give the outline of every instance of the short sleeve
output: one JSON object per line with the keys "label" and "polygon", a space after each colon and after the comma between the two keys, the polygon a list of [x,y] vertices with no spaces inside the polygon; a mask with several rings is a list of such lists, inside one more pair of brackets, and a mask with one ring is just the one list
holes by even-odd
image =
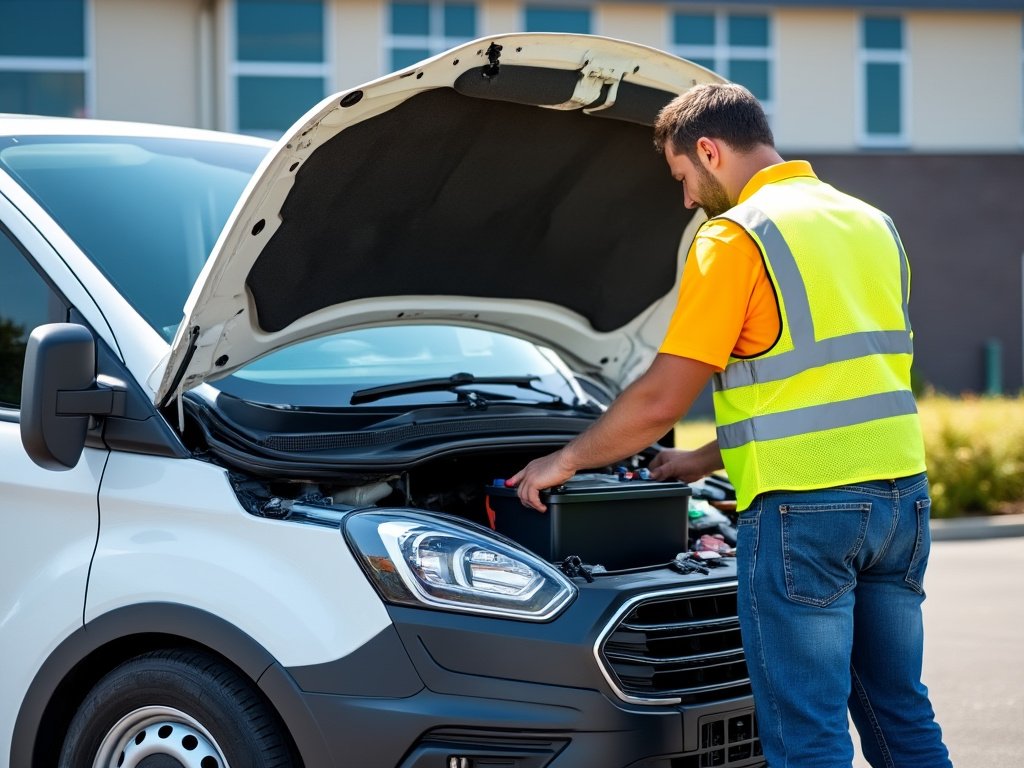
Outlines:
{"label": "short sleeve", "polygon": [[778,304],[758,247],[749,235],[737,224],[726,219],[712,219],[697,232],[684,266],[677,305],[659,352],[700,360],[722,371],[731,356],[751,357],[770,349],[778,337],[780,326]]}

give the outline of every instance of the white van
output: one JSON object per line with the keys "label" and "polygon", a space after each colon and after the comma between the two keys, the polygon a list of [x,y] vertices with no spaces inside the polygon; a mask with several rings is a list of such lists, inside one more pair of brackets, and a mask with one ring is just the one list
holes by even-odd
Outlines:
{"label": "white van", "polygon": [[644,370],[656,352],[677,292],[680,259],[697,225],[652,143],[650,126],[658,109],[675,94],[717,75],[647,47],[590,36],[523,34],[480,40],[321,102],[277,143],[212,132],[96,121],[0,116],[0,759],[13,768],[235,768],[377,766],[412,768],[685,768],[762,766],[737,619],[734,566],[704,567],[685,557],[688,490],[635,478],[658,446],[617,469],[599,467],[551,496],[566,503],[545,516],[512,503],[499,481],[589,426],[620,387]]}

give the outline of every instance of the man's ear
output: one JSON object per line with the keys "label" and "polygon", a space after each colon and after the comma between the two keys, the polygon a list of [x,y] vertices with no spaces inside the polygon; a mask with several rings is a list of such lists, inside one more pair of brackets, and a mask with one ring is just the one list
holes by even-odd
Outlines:
{"label": "man's ear", "polygon": [[721,158],[719,148],[716,141],[708,137],[700,137],[696,143],[698,160],[708,169],[717,168]]}

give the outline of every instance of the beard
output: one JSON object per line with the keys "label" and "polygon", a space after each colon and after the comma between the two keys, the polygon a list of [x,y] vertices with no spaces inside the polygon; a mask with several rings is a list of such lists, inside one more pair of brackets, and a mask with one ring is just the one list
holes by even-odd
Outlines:
{"label": "beard", "polygon": [[699,182],[697,193],[698,203],[709,219],[721,215],[735,205],[729,199],[723,185],[697,160],[694,164],[698,176]]}

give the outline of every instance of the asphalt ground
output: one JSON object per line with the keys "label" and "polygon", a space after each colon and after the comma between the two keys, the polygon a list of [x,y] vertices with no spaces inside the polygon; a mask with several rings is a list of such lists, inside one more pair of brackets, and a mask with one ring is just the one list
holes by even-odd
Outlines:
{"label": "asphalt ground", "polygon": [[[924,606],[925,648],[923,677],[956,768],[1021,768],[1024,764],[1024,567],[1024,515],[932,522],[933,546],[925,582],[927,597]],[[869,768],[858,749],[853,768]]]}

